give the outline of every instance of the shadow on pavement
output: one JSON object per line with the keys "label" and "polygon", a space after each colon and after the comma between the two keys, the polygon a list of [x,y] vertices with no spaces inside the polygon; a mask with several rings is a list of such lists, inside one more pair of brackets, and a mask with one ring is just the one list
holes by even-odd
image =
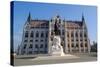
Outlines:
{"label": "shadow on pavement", "polygon": [[33,59],[38,57],[21,57],[19,58],[15,58],[18,59]]}

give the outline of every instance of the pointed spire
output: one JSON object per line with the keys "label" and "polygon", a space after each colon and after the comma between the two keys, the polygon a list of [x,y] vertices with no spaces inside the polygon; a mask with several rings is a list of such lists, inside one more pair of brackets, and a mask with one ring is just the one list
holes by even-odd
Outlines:
{"label": "pointed spire", "polygon": [[82,23],[84,28],[86,28],[86,25],[84,15],[82,13]]}
{"label": "pointed spire", "polygon": [[30,22],[31,20],[31,15],[29,11],[29,15],[27,19],[27,22]]}
{"label": "pointed spire", "polygon": [[82,22],[85,22],[84,15],[82,13]]}

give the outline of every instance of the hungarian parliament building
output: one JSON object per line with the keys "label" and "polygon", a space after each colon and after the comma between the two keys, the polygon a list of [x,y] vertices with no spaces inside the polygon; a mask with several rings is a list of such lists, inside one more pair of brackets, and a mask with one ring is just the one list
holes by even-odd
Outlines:
{"label": "hungarian parliament building", "polygon": [[49,54],[47,55],[51,54],[52,50],[51,52],[52,41],[53,43],[53,38],[55,34],[54,33],[54,24],[57,23],[58,25],[59,31],[60,31],[59,35],[61,39],[61,46],[63,47],[63,51],[65,54],[70,53],[89,53],[90,51],[90,41],[88,36],[88,32],[85,20],[83,14],[80,21],[76,21],[70,20],[60,19],[62,18],[58,15],[55,16],[49,20],[45,20],[33,19],[32,20],[31,15],[30,12],[26,22],[25,23],[23,27],[23,31],[22,40],[19,46],[18,47],[17,51],[17,55],[29,55],[44,54]]}

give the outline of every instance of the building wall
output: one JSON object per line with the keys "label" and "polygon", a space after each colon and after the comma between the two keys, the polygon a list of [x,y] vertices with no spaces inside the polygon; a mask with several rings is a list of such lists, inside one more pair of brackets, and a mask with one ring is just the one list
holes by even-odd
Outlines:
{"label": "building wall", "polygon": [[86,29],[67,29],[67,42],[68,48],[68,52],[74,52],[72,53],[79,52],[87,52],[91,49],[88,48],[90,48],[89,44],[90,46],[88,36]]}
{"label": "building wall", "polygon": [[[44,54],[48,52],[48,29],[34,28],[33,29],[27,30],[26,30],[25,29],[24,34],[21,47],[22,47],[21,50],[20,54]],[[28,37],[25,37],[25,35],[26,31],[28,31]],[[33,34],[33,37],[31,37],[31,33],[32,35]],[[42,33],[43,33],[43,34],[42,35]],[[37,35],[38,35],[38,36],[37,37]],[[33,32],[33,33],[32,33],[32,32]]]}
{"label": "building wall", "polygon": [[[41,26],[43,27],[32,27],[31,29],[30,24],[28,28],[27,25],[28,27],[27,23],[24,28],[22,39],[22,41],[20,47],[18,51],[18,54],[22,54],[21,55],[25,54],[29,55],[27,54],[51,54],[51,49],[54,33],[53,33],[54,31],[54,27],[55,22],[56,18],[58,23],[59,22],[60,26],[59,27],[60,31],[61,43],[62,41],[61,45],[63,46],[64,52],[65,53],[79,53],[90,52],[90,44],[88,36],[88,32],[86,27],[84,24],[82,27],[78,27],[74,28],[74,26],[70,27],[65,26],[69,23],[64,20],[62,20],[58,17],[53,17],[55,18],[51,20],[53,21],[49,21],[49,26],[47,27]],[[33,37],[31,36],[32,34],[33,36]],[[60,20],[60,22],[58,21]]]}

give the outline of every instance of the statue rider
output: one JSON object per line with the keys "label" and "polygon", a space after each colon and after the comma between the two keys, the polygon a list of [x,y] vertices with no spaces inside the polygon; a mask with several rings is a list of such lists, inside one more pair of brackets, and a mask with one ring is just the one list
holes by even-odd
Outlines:
{"label": "statue rider", "polygon": [[60,35],[59,24],[57,23],[57,19],[54,26],[54,29],[55,35]]}

